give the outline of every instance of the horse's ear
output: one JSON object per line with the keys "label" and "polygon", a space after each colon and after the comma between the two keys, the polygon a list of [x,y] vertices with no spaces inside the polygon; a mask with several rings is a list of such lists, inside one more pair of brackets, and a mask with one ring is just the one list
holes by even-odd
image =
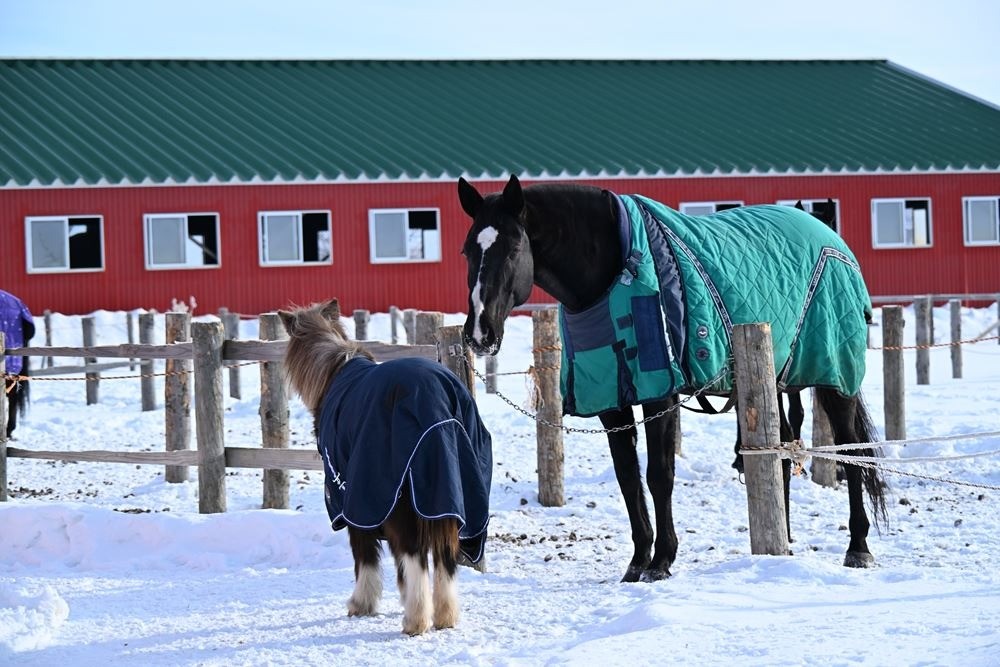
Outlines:
{"label": "horse's ear", "polygon": [[475,219],[483,203],[483,197],[464,177],[460,177],[458,184],[458,192],[460,201],[464,211],[472,218]]}
{"label": "horse's ear", "polygon": [[339,305],[339,301],[336,297],[323,304],[321,309],[321,313],[326,320],[330,321],[339,321],[341,313]]}
{"label": "horse's ear", "polygon": [[296,323],[296,317],[294,313],[279,309],[278,314],[286,331],[289,335],[293,335]]}
{"label": "horse's ear", "polygon": [[805,210],[801,200],[797,201],[794,207],[800,210]]}
{"label": "horse's ear", "polygon": [[522,187],[516,175],[512,174],[508,182],[503,191],[503,200],[506,207],[510,212],[517,216],[521,214],[525,206]]}

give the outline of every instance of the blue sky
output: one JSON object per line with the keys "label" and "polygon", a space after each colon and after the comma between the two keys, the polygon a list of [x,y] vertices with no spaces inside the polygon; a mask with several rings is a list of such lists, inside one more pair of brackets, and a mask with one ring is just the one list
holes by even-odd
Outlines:
{"label": "blue sky", "polygon": [[1000,106],[1000,0],[756,0],[641,1],[637,0],[505,0],[490,3],[471,0],[355,1],[285,0],[0,0],[0,56],[90,57],[335,58],[885,58]]}

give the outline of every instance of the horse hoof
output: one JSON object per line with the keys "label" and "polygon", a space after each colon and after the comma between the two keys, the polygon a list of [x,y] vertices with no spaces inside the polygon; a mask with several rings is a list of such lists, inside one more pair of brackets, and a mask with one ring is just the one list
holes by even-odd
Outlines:
{"label": "horse hoof", "polygon": [[848,551],[845,557],[844,564],[845,567],[860,568],[866,568],[873,567],[875,563],[875,559],[871,553],[852,551]]}
{"label": "horse hoof", "polygon": [[620,583],[634,583],[639,581],[643,573],[643,568],[636,566],[629,566],[621,580]]}
{"label": "horse hoof", "polygon": [[671,575],[668,569],[652,568],[644,571],[643,572],[639,580],[645,583],[650,583],[668,579]]}

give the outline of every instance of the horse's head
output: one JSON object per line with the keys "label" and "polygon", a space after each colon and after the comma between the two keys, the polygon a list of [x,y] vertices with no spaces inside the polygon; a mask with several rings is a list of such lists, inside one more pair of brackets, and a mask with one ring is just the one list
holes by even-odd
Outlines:
{"label": "horse's head", "polygon": [[504,321],[514,307],[527,301],[532,288],[534,268],[531,248],[524,223],[526,212],[524,196],[518,179],[512,175],[502,193],[493,193],[484,197],[462,177],[458,184],[458,193],[463,209],[473,220],[462,250],[468,264],[469,312],[464,328],[464,340],[477,355],[495,354],[499,351],[503,335]]}
{"label": "horse's head", "polygon": [[316,411],[331,380],[352,357],[363,356],[372,359],[371,354],[357,342],[349,339],[341,321],[339,303],[335,298],[327,302],[289,311],[279,310],[278,314],[289,337],[284,357],[284,369],[291,385],[311,411]]}

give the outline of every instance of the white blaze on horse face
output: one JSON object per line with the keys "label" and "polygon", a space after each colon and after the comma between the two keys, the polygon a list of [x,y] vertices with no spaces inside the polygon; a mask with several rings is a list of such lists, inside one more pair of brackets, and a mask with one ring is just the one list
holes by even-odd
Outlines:
{"label": "white blaze on horse face", "polygon": [[485,307],[481,297],[481,276],[485,261],[486,252],[495,242],[498,236],[498,230],[491,226],[483,229],[476,238],[481,250],[480,266],[477,275],[477,280],[471,294],[472,305],[474,314],[474,320],[473,339],[477,342],[482,342],[483,335],[480,324],[480,319]]}

